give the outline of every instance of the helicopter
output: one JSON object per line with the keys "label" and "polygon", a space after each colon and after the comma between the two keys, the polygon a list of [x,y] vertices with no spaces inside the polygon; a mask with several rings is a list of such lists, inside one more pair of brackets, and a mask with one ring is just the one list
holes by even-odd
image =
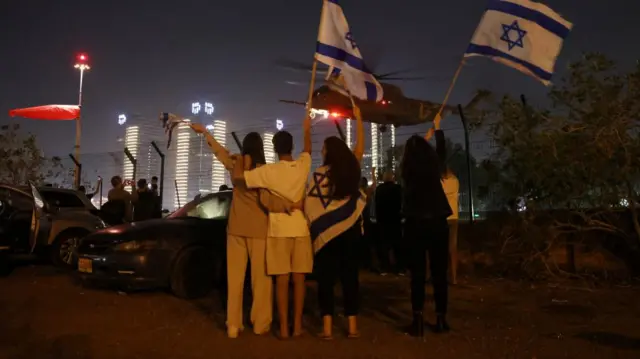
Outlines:
{"label": "helicopter", "polygon": [[[378,102],[361,100],[357,98],[352,99],[361,111],[363,121],[381,125],[381,130],[385,131],[387,126],[392,125],[396,127],[416,125],[433,121],[441,107],[440,103],[415,99],[405,96],[399,87],[384,81],[407,81],[424,79],[419,77],[395,77],[399,74],[406,71],[396,71],[384,74],[373,74],[383,88],[384,98]],[[326,81],[326,84],[322,85],[315,90],[312,96],[312,114],[323,114],[334,119],[349,118],[353,116],[351,99],[332,81]],[[480,90],[464,108],[464,110],[472,111],[477,104],[490,95],[489,91]],[[279,63],[287,69],[311,71],[311,66],[289,61]],[[457,106],[446,105],[443,109],[442,118],[452,114],[458,115],[459,111]],[[280,100],[280,102],[298,105],[307,106],[306,102],[287,100]],[[317,75],[324,75],[328,71],[324,69],[317,69]],[[295,84],[292,80],[286,83]]]}

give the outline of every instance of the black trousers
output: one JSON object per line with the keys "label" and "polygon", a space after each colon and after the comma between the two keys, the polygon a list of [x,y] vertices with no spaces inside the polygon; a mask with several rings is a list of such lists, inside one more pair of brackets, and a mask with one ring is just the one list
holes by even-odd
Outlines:
{"label": "black trousers", "polygon": [[348,230],[330,241],[318,252],[315,258],[315,269],[318,285],[318,298],[321,316],[334,315],[335,300],[334,291],[335,283],[339,279],[342,286],[345,316],[354,316],[358,314],[359,288],[359,265],[358,261],[360,233],[361,227],[359,222]]}
{"label": "black trousers", "polygon": [[409,251],[409,268],[411,276],[411,294],[412,308],[414,312],[420,312],[424,310],[426,274],[426,256],[428,252],[435,304],[437,314],[445,315],[447,311],[448,295],[448,281],[447,277],[449,254],[448,224],[446,218],[434,219],[425,219],[407,218],[405,224],[405,241]]}
{"label": "black trousers", "polygon": [[395,269],[399,271],[406,269],[405,250],[402,238],[402,225],[400,220],[396,221],[381,221],[377,223],[378,229],[378,239],[377,252],[380,270],[384,272],[391,271],[392,269],[390,261],[390,257],[391,251],[393,251],[395,260]]}

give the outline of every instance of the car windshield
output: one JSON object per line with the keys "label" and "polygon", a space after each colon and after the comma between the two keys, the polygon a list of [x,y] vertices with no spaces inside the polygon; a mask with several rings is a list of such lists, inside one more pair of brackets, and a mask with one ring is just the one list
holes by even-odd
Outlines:
{"label": "car windshield", "polygon": [[177,218],[190,217],[206,219],[223,219],[228,217],[231,201],[232,192],[218,192],[218,193],[206,195],[192,201],[168,216],[170,218]]}

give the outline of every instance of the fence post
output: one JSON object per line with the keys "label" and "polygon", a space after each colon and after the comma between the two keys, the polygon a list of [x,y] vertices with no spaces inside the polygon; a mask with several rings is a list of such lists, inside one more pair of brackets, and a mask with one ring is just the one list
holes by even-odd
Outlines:
{"label": "fence post", "polygon": [[178,208],[180,208],[181,207],[179,193],[177,180],[174,179],[174,183],[176,196],[176,199],[178,203]]}
{"label": "fence post", "polygon": [[79,188],[81,184],[81,177],[82,163],[78,162],[76,158],[73,154],[69,154],[69,156],[75,164],[77,176],[75,176],[75,181],[74,185],[75,189]]}
{"label": "fence post", "polygon": [[136,185],[135,181],[136,177],[137,165],[137,161],[132,155],[128,148],[129,147],[124,147],[124,152],[127,157],[132,164],[133,165],[133,169],[132,182],[133,182],[132,187],[133,187],[132,191],[135,191]]}
{"label": "fence post", "polygon": [[458,105],[459,114],[463,125],[465,142],[466,156],[468,175],[467,182],[468,180],[469,205],[469,209],[470,223],[473,224],[474,222],[474,199],[473,195],[472,174],[471,158],[469,140],[468,124],[461,105]]}
{"label": "fence post", "polygon": [[165,161],[165,155],[159,148],[155,142],[156,141],[152,141],[151,144],[160,157],[161,158],[160,177],[159,189],[160,203],[163,203],[163,193],[164,183]]}

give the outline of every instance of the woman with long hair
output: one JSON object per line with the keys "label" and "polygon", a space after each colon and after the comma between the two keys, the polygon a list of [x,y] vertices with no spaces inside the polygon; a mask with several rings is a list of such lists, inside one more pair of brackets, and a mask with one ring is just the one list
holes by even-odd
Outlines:
{"label": "woman with long hair", "polygon": [[344,141],[336,137],[329,137],[325,139],[322,151],[323,164],[313,172],[304,206],[305,213],[310,223],[310,231],[315,254],[315,272],[318,284],[318,298],[323,324],[323,330],[319,337],[326,340],[332,339],[332,320],[334,312],[334,289],[336,281],[340,280],[343,293],[345,315],[348,319],[348,334],[351,339],[359,336],[357,324],[359,280],[359,240],[362,234],[361,216],[366,203],[366,196],[360,189],[361,172],[360,167],[364,146],[364,134],[362,120],[359,109],[354,106],[354,112],[357,122],[357,139],[353,153]]}
{"label": "woman with long hair", "polygon": [[422,337],[424,333],[424,318],[423,313],[425,298],[426,266],[426,255],[428,251],[437,318],[435,328],[436,332],[443,332],[449,330],[446,318],[448,295],[447,270],[448,266],[448,226],[447,219],[452,213],[441,182],[445,174],[445,169],[436,152],[424,137],[413,135],[406,143],[401,166],[401,173],[404,184],[403,199],[403,209],[405,217],[405,241],[408,248],[411,279],[411,298],[413,314],[413,321],[409,331],[412,335]]}
{"label": "woman with long hair", "polygon": [[[291,212],[296,205],[265,190],[249,190],[243,182],[233,183],[233,198],[229,215],[227,231],[227,280],[228,284],[227,309],[227,330],[229,338],[236,338],[243,329],[243,294],[245,274],[248,260],[251,260],[251,283],[253,298],[251,313],[251,320],[254,332],[259,335],[269,333],[272,320],[272,281],[266,270],[266,241],[268,225],[268,212]],[[237,161],[243,164],[245,171],[266,164],[261,136],[254,131],[244,137],[242,144],[243,161]],[[216,141],[201,124],[189,124],[195,131],[204,135],[215,156],[229,171],[233,170],[234,162],[228,151]]]}

